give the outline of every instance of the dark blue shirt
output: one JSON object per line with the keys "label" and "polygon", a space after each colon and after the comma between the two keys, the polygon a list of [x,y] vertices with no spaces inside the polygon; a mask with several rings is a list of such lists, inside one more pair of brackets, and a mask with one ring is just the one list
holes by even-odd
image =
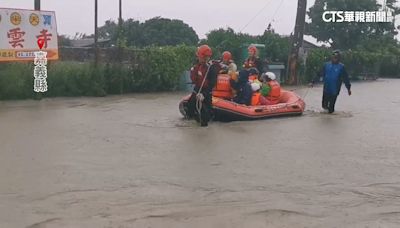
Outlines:
{"label": "dark blue shirt", "polygon": [[336,96],[339,95],[342,83],[344,82],[347,89],[351,89],[351,86],[348,74],[343,64],[339,63],[335,64],[331,62],[326,62],[328,63],[325,63],[322,70],[319,74],[318,77],[323,77],[324,89],[324,93],[327,94]]}

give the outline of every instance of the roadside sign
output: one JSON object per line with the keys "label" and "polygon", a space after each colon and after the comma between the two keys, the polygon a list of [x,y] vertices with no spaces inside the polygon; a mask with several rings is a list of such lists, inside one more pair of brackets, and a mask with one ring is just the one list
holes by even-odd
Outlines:
{"label": "roadside sign", "polygon": [[43,40],[43,51],[47,52],[47,60],[56,60],[59,58],[58,47],[57,27],[55,13],[54,11],[39,11],[19,9],[0,8],[0,61],[33,61],[35,58],[35,52],[40,51],[37,41],[39,39]]}

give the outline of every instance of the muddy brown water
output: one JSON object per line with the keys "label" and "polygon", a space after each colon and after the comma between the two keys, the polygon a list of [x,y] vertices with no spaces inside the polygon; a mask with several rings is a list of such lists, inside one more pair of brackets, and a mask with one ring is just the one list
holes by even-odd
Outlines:
{"label": "muddy brown water", "polygon": [[178,110],[178,103],[183,93],[148,95],[112,96],[104,98],[60,98],[37,101],[9,101],[0,103],[0,227],[55,228],[85,227],[118,228],[133,227],[214,228],[251,227],[400,227],[400,80],[381,79],[375,82],[353,83],[353,97],[342,93],[337,102],[337,113],[333,115],[320,113],[321,88],[296,88],[299,95],[306,96],[307,110],[303,116],[245,122],[213,123],[207,128],[199,128],[194,122],[182,120]]}

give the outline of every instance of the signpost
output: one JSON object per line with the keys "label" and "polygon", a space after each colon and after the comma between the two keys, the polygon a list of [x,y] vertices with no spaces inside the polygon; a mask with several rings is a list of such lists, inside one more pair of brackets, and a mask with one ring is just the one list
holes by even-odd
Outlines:
{"label": "signpost", "polygon": [[58,47],[57,26],[56,21],[55,12],[51,11],[39,11],[19,9],[0,8],[0,62],[19,61],[33,61],[35,58],[35,52],[40,51],[37,43],[38,39],[43,40],[43,51],[47,52],[47,60],[56,60],[59,58]]}

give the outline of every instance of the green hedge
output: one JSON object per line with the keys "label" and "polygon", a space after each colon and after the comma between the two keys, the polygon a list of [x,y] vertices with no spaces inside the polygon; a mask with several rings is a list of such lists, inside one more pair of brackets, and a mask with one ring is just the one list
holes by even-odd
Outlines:
{"label": "green hedge", "polygon": [[[375,74],[381,77],[393,77],[400,78],[400,56],[390,55],[391,54],[376,53],[365,51],[347,51],[343,53],[342,59],[351,78],[354,79],[358,79],[362,74],[366,72],[370,74]],[[325,62],[330,60],[331,50],[327,49],[315,49],[310,52],[307,57],[305,69],[305,76],[302,78],[308,83],[317,73],[321,68]]]}
{"label": "green hedge", "polygon": [[190,67],[196,49],[194,47],[180,46],[175,47],[151,47],[139,51],[125,50],[135,55],[132,61],[121,63],[104,63],[94,67],[92,63],[66,62],[61,61],[53,62],[48,65],[48,92],[39,95],[33,92],[33,63],[12,63],[0,64],[0,99],[22,99],[42,97],[73,96],[103,96],[109,94],[117,94],[137,92],[172,91],[177,90],[182,73]]}

